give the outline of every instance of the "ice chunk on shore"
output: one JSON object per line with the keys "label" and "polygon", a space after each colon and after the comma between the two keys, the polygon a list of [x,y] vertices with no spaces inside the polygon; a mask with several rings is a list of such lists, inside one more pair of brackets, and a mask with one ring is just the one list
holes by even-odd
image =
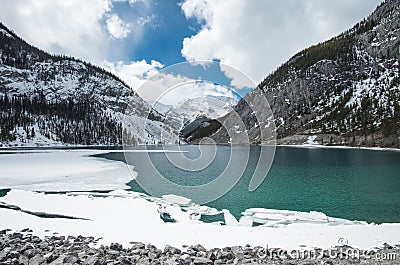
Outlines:
{"label": "ice chunk on shore", "polygon": [[250,227],[253,225],[253,218],[250,216],[242,216],[239,221],[239,226]]}
{"label": "ice chunk on shore", "polygon": [[222,211],[224,214],[225,224],[227,225],[234,226],[238,226],[239,224],[239,223],[235,217],[231,214],[229,210],[223,209]]}
{"label": "ice chunk on shore", "polygon": [[290,224],[301,223],[318,223],[332,225],[339,225],[362,224],[366,224],[366,222],[352,221],[347,220],[338,218],[328,217],[323,213],[314,211],[308,212],[303,212],[284,210],[279,210],[259,208],[251,208],[246,210],[241,214],[245,217],[252,217],[254,222],[260,224],[264,226],[277,227],[285,226]]}
{"label": "ice chunk on shore", "polygon": [[184,206],[190,205],[192,201],[189,199],[185,197],[176,195],[168,194],[170,195],[163,195],[162,198],[168,202],[173,203],[171,204],[176,204]]}

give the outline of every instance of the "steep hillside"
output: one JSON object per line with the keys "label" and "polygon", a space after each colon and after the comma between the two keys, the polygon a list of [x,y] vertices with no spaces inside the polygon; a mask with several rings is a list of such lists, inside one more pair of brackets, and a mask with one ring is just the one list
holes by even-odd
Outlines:
{"label": "steep hillside", "polygon": [[[301,51],[263,80],[259,86],[246,96],[235,108],[249,131],[265,122],[267,117],[257,121],[252,112],[262,112],[263,107],[253,103],[257,102],[260,92],[266,97],[273,112],[277,129],[278,143],[291,144],[317,143],[327,145],[381,146],[386,147],[400,147],[400,105],[399,73],[400,13],[400,0],[390,0],[382,3],[369,17],[342,34],[327,41]],[[220,142],[226,142],[230,140],[226,133],[221,131],[214,134],[213,138]],[[251,143],[261,143],[253,134],[249,134]],[[252,109],[244,100],[253,105]],[[231,133],[235,134],[234,129],[230,128]]]}
{"label": "steep hillside", "polygon": [[[124,136],[129,136],[129,143],[135,144],[154,143],[159,143],[162,125],[159,121],[163,118],[137,95],[124,83],[120,79],[98,67],[70,57],[51,55],[28,44],[0,23],[0,145],[9,146],[69,144],[100,145],[117,145],[122,143],[124,111],[128,103],[134,106],[129,118],[131,126]],[[166,141],[175,141],[175,136],[164,131],[163,136]],[[146,116],[150,111],[149,120],[146,125]]]}

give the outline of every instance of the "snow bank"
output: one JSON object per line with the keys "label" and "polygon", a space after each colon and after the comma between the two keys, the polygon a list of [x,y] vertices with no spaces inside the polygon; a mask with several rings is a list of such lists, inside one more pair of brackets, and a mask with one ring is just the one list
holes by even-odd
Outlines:
{"label": "snow bank", "polygon": [[[364,249],[379,246],[386,242],[392,245],[399,244],[400,224],[386,224],[378,225],[352,222],[348,221],[347,225],[312,222],[307,222],[306,219],[321,219],[322,214],[310,213],[304,218],[303,213],[262,209],[249,209],[246,216],[238,223],[234,221],[227,211],[223,211],[234,225],[220,225],[203,223],[194,217],[197,209],[207,212],[217,211],[207,207],[191,205],[184,212],[181,207],[162,199],[158,199],[139,193],[123,191],[117,191],[109,193],[83,193],[49,194],[12,190],[4,197],[0,198],[1,204],[16,205],[25,210],[58,214],[83,218],[89,220],[78,220],[54,218],[41,218],[18,211],[0,208],[1,228],[10,228],[14,230],[19,230],[29,227],[33,229],[34,233],[42,236],[51,235],[55,232],[64,235],[83,235],[101,238],[100,244],[108,244],[112,242],[119,242],[127,246],[133,241],[140,241],[146,243],[151,243],[162,248],[167,244],[179,247],[183,245],[201,244],[208,248],[247,244],[292,249],[297,249],[301,246],[328,248],[338,245],[338,239],[343,238],[347,239],[349,245]],[[294,222],[288,225],[276,228],[260,226],[255,227],[241,226],[241,224],[250,224],[250,216],[258,213],[277,218],[278,214],[300,218],[303,222]],[[164,211],[170,213],[171,217],[178,221],[175,223],[166,223],[160,219],[160,213]]]}

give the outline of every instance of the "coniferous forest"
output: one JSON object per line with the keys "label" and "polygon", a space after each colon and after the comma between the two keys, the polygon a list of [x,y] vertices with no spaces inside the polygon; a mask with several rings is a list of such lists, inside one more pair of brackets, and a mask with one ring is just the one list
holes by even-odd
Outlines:
{"label": "coniferous forest", "polygon": [[85,101],[74,102],[73,99],[60,100],[51,102],[47,101],[43,93],[39,93],[38,95],[30,99],[26,95],[9,97],[7,94],[0,98],[0,142],[16,141],[19,134],[25,136],[21,141],[28,140],[36,136],[41,135],[54,141],[72,144],[83,144],[87,145],[102,144],[108,145],[122,143],[122,124],[113,118],[111,114],[106,114],[98,104]]}

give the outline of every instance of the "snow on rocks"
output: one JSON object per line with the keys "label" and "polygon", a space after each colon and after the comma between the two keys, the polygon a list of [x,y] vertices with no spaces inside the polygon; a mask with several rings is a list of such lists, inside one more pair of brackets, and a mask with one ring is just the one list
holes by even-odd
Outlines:
{"label": "snow on rocks", "polygon": [[316,145],[319,144],[315,141],[317,137],[316,135],[310,135],[307,140],[306,145]]}
{"label": "snow on rocks", "polygon": [[[128,264],[159,264],[182,265],[233,264],[277,264],[289,259],[297,264],[313,264],[317,262],[323,264],[351,264],[346,262],[355,260],[364,264],[375,264],[380,263],[378,257],[389,256],[397,258],[400,253],[399,248],[386,244],[383,248],[371,251],[366,255],[354,255],[357,250],[350,247],[338,248],[338,253],[334,256],[327,250],[313,249],[315,256],[296,256],[297,252],[290,252],[279,249],[268,249],[260,247],[253,247],[249,245],[207,249],[200,244],[192,245],[188,247],[177,248],[167,245],[163,248],[158,248],[151,244],[146,245],[140,242],[130,242],[129,247],[125,247],[118,243],[98,246],[99,239],[93,237],[77,236],[60,236],[54,235],[41,238],[31,234],[32,230],[28,228],[20,232],[0,231],[0,263],[5,264]],[[384,264],[396,264],[396,259],[387,259]],[[353,253],[354,257],[347,255]]]}

